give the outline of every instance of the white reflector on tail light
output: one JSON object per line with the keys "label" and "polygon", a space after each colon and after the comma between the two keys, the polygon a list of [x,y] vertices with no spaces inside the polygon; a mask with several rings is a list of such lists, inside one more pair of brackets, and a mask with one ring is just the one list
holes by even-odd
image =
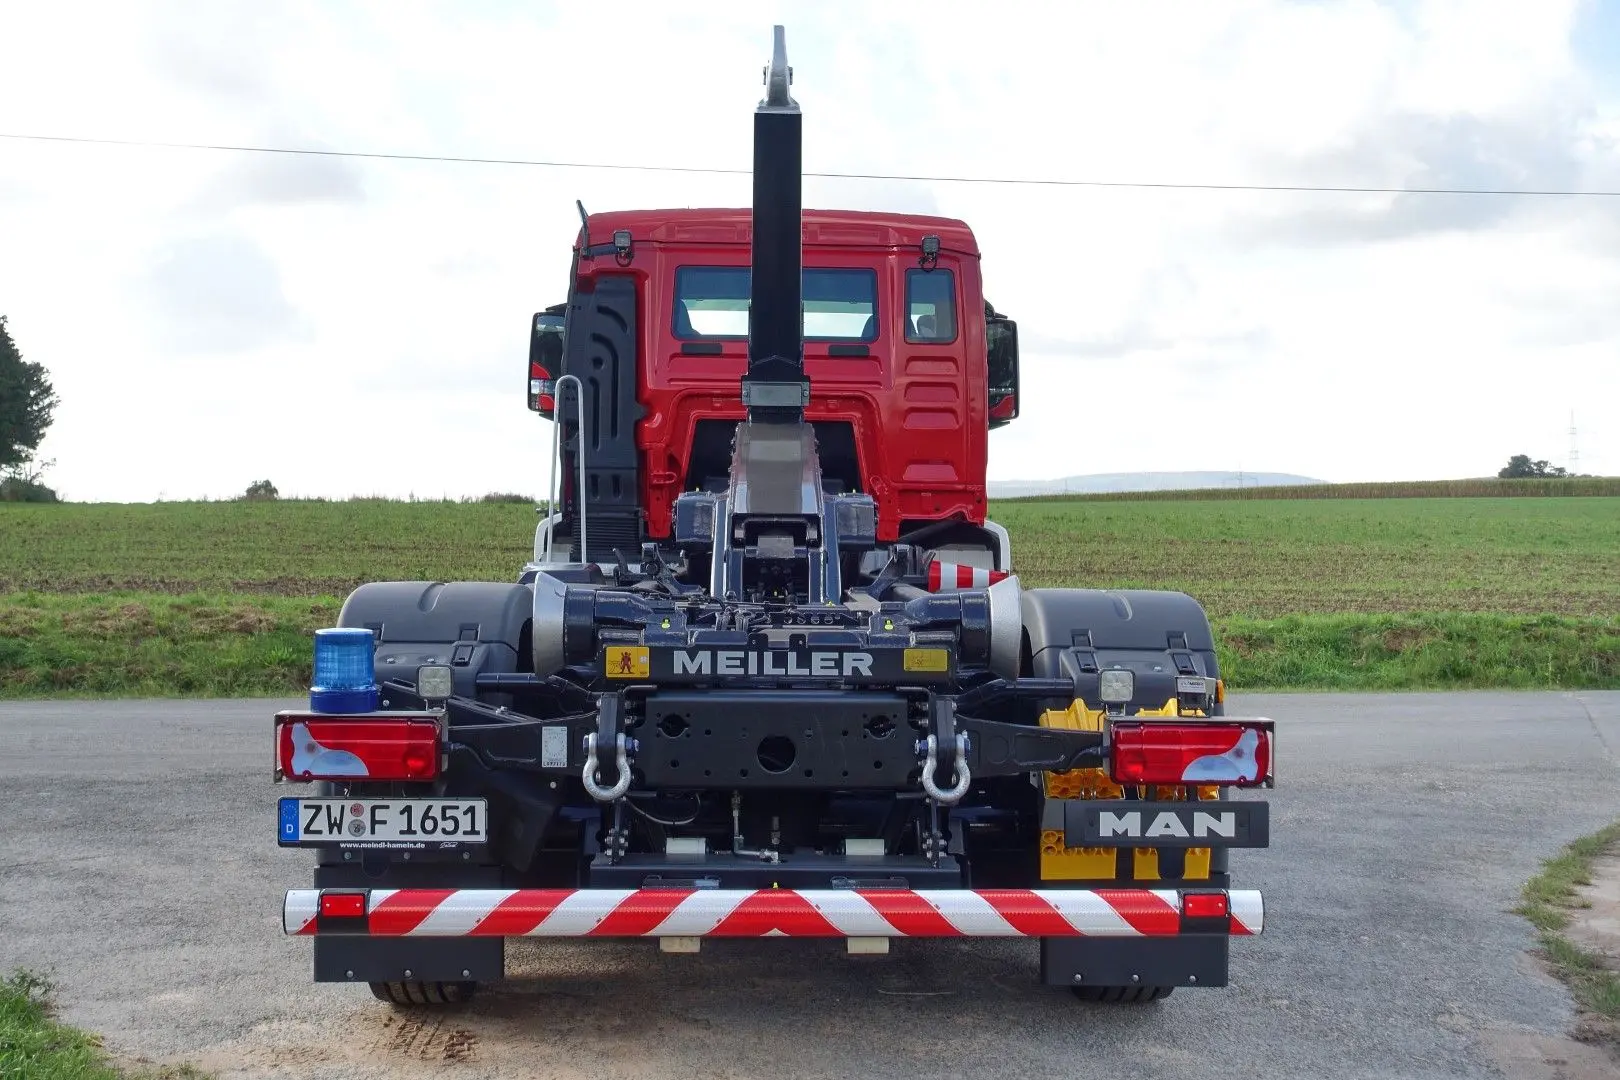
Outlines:
{"label": "white reflector on tail light", "polygon": [[1008,578],[1009,572],[962,564],[943,562],[936,560],[928,565],[928,592],[949,592],[972,589],[982,589]]}
{"label": "white reflector on tail light", "polygon": [[1268,785],[1272,779],[1272,721],[1234,722],[1170,723],[1118,720],[1110,726],[1111,775],[1116,783],[1169,785],[1208,784],[1247,787]]}
{"label": "white reflector on tail light", "polygon": [[436,719],[420,717],[387,717],[339,718],[285,713],[276,719],[277,763],[285,779],[292,781],[334,780],[427,781],[437,778],[439,766],[439,728]]}

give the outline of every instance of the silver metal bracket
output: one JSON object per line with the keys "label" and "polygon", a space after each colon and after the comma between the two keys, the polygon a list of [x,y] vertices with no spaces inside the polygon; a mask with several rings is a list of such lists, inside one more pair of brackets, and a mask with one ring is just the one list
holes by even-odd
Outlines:
{"label": "silver metal bracket", "polygon": [[798,112],[800,107],[790,94],[793,70],[788,64],[785,43],[785,26],[776,24],[773,28],[773,49],[771,62],[764,70],[764,83],[766,87],[766,96],[758,108],[762,110]]}
{"label": "silver metal bracket", "polygon": [[628,760],[627,738],[623,732],[617,733],[615,763],[618,770],[617,780],[611,788],[603,788],[598,781],[597,736],[594,731],[585,736],[585,760],[582,771],[583,785],[592,798],[603,803],[613,802],[623,797],[629,787],[631,775]]}
{"label": "silver metal bracket", "polygon": [[928,735],[925,744],[925,756],[921,779],[922,786],[931,799],[943,805],[954,805],[964,797],[971,783],[971,775],[967,761],[967,737],[965,732],[958,732],[955,737],[955,756],[953,785],[947,789],[940,789],[934,777],[938,765],[937,738],[932,734]]}

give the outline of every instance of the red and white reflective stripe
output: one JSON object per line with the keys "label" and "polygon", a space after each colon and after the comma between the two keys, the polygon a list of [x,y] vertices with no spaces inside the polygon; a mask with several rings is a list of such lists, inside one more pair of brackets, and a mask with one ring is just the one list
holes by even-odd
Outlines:
{"label": "red and white reflective stripe", "polygon": [[1009,576],[1009,572],[962,564],[943,562],[936,559],[928,565],[928,591],[941,592],[985,588],[1002,580]]}
{"label": "red and white reflective stripe", "polygon": [[1228,892],[1228,903],[1233,935],[1257,935],[1262,932],[1264,920],[1264,911],[1262,895],[1258,890],[1237,890]]}
{"label": "red and white reflective stripe", "polygon": [[[1181,900],[1176,890],[907,890],[519,889],[370,889],[365,928],[330,930],[374,936],[649,937],[1155,937],[1181,934]],[[1230,935],[1256,935],[1263,930],[1263,901],[1258,890],[1227,891]],[[284,931],[290,935],[316,935],[320,890],[288,890],[284,904]]]}

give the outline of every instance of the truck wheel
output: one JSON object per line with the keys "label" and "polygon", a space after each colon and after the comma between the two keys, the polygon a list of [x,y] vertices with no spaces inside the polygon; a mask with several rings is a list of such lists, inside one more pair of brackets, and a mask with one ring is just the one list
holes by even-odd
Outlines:
{"label": "truck wheel", "polygon": [[1114,1003],[1137,1003],[1158,1000],[1169,996],[1175,988],[1171,986],[1074,986],[1070,989],[1082,1001]]}
{"label": "truck wheel", "polygon": [[477,986],[476,982],[432,982],[412,981],[408,982],[370,982],[370,988],[375,997],[396,1006],[412,1008],[427,1006],[438,1006],[465,1003],[474,996]]}

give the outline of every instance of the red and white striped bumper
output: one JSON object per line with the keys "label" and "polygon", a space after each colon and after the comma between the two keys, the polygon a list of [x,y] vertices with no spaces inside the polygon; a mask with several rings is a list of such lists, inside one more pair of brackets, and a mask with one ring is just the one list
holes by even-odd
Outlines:
{"label": "red and white striped bumper", "polygon": [[354,935],[384,937],[807,937],[1164,937],[1192,934],[1260,935],[1264,923],[1261,893],[1253,890],[940,890],[436,889],[305,889],[286,892],[283,925],[287,935]]}

